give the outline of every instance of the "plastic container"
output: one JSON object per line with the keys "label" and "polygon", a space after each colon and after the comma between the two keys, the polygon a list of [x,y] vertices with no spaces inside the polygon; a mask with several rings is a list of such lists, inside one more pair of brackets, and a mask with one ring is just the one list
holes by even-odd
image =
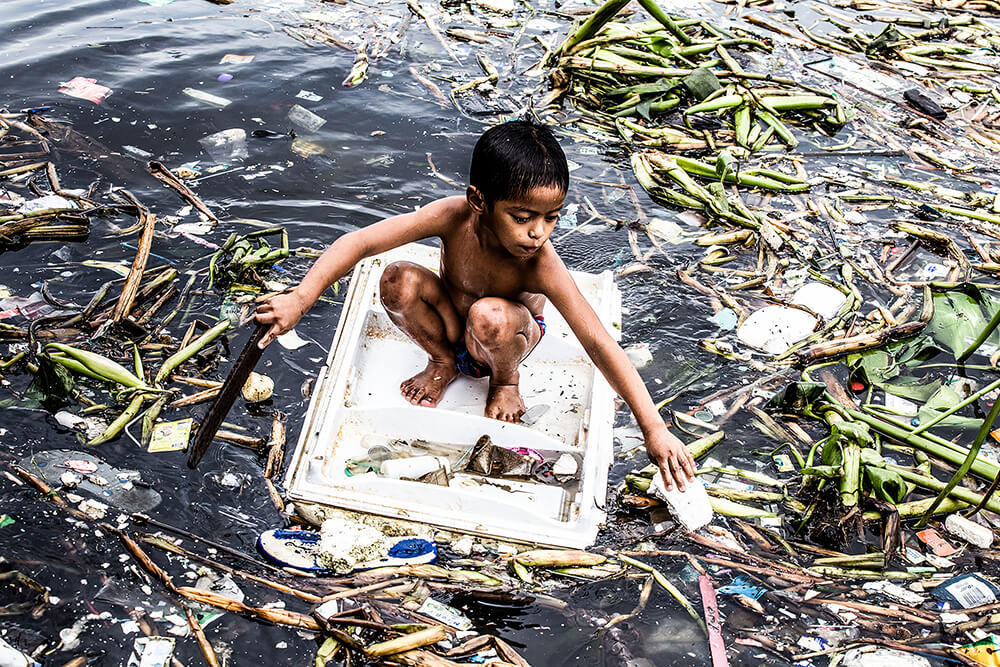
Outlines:
{"label": "plastic container", "polygon": [[294,124],[309,132],[314,132],[321,128],[327,121],[323,118],[303,107],[300,105],[296,104],[292,106],[287,115],[288,119]]}
{"label": "plastic container", "polygon": [[205,151],[217,161],[226,161],[247,158],[249,154],[246,143],[247,136],[245,131],[241,128],[231,128],[206,136],[199,140],[199,143]]}

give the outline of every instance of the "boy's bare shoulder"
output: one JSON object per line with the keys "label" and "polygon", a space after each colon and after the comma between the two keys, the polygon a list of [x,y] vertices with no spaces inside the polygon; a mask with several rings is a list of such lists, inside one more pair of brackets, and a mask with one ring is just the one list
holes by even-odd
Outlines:
{"label": "boy's bare shoulder", "polygon": [[462,221],[468,219],[473,213],[467,201],[465,196],[458,195],[441,198],[429,203],[420,209],[420,212],[437,217],[443,222],[449,222]]}

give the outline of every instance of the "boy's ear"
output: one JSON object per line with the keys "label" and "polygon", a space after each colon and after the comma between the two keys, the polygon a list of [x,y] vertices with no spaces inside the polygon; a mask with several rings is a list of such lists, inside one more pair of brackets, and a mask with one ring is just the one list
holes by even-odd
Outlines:
{"label": "boy's ear", "polygon": [[487,210],[487,206],[483,194],[478,187],[471,185],[467,188],[466,194],[467,202],[476,214],[484,214]]}

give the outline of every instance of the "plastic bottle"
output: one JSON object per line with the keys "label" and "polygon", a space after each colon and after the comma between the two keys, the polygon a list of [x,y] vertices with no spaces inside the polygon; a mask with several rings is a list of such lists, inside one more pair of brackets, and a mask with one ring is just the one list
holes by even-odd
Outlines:
{"label": "plastic bottle", "polygon": [[386,477],[398,479],[416,479],[440,469],[448,466],[448,461],[444,457],[434,456],[417,456],[419,457],[387,459],[381,463],[381,474]]}

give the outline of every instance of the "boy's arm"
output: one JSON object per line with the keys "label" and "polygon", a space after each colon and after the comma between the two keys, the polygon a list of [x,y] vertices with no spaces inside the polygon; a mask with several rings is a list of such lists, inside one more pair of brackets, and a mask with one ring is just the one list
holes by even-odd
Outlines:
{"label": "boy's arm", "polygon": [[539,276],[542,283],[542,292],[564,317],[585,350],[612,387],[631,409],[643,434],[649,459],[661,469],[666,489],[671,489],[675,483],[683,492],[688,481],[694,478],[694,461],[684,444],[668,430],[657,410],[640,376],[622,349],[607,332],[594,310],[580,292],[565,266],[552,252],[543,266],[539,266]]}
{"label": "boy's arm", "polygon": [[345,234],[332,243],[314,263],[298,286],[257,305],[256,322],[272,325],[259,344],[262,349],[278,336],[291,330],[328,287],[345,275],[362,259],[417,240],[434,236],[442,236],[461,214],[465,201],[465,197],[452,197],[432,202],[416,211],[391,217],[369,226]]}

